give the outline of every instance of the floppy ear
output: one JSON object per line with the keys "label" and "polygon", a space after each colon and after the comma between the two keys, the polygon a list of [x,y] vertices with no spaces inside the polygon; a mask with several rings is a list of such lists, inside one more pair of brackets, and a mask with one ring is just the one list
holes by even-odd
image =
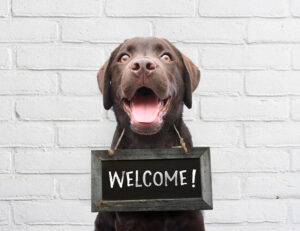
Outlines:
{"label": "floppy ear", "polygon": [[183,101],[185,105],[189,108],[193,107],[192,106],[192,92],[195,90],[199,83],[200,79],[200,72],[197,66],[187,57],[183,54],[171,43],[168,40],[164,39],[173,49],[176,53],[181,61],[183,65],[184,88],[185,88]]}
{"label": "floppy ear", "polygon": [[200,79],[200,72],[198,68],[189,58],[182,54],[181,55],[184,66],[184,71],[183,69],[184,77],[184,84],[185,88],[184,99],[183,98],[185,105],[189,108],[193,107],[192,106],[192,93],[197,87],[199,83]]}
{"label": "floppy ear", "polygon": [[119,45],[111,54],[110,58],[104,64],[99,70],[97,75],[98,85],[101,92],[103,96],[103,104],[105,109],[108,110],[112,107],[113,103],[113,101],[111,95],[111,86],[110,88],[111,82],[111,66],[112,62],[118,51],[121,45]]}
{"label": "floppy ear", "polygon": [[103,96],[103,103],[104,107],[106,110],[110,109],[113,103],[111,98],[110,91],[110,75],[108,72],[108,61],[106,61],[104,65],[100,68],[97,75],[98,85],[101,92]]}

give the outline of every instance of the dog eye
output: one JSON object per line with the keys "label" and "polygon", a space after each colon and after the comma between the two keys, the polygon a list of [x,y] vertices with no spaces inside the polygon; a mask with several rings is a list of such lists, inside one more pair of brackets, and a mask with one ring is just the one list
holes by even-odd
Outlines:
{"label": "dog eye", "polygon": [[125,54],[121,56],[120,61],[122,63],[124,63],[128,61],[129,59],[129,55]]}
{"label": "dog eye", "polygon": [[165,54],[161,56],[161,60],[165,61],[166,62],[170,62],[171,60],[170,56],[166,54]]}

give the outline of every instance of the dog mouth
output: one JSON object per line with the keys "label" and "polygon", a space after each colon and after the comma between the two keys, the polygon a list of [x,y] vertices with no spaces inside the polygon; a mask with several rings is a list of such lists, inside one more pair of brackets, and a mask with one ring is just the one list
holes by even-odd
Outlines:
{"label": "dog mouth", "polygon": [[170,103],[170,97],[164,98],[166,99],[161,99],[156,95],[152,89],[145,87],[141,87],[137,89],[134,95],[130,100],[123,97],[123,108],[130,118],[132,124],[138,126],[145,126],[147,127],[156,126],[162,123],[163,117],[169,109]]}

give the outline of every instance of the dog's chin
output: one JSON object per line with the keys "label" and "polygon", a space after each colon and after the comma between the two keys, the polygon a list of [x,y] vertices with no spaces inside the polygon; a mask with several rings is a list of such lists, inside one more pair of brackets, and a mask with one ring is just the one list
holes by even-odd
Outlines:
{"label": "dog's chin", "polygon": [[151,123],[145,124],[141,123],[137,123],[131,122],[130,129],[134,132],[141,135],[153,135],[159,132],[161,129],[163,125],[163,122]]}
{"label": "dog's chin", "polygon": [[140,87],[142,88],[137,89],[134,95],[131,99],[124,98],[122,102],[123,104],[123,110],[126,112],[130,119],[130,127],[132,131],[138,134],[145,135],[152,135],[158,133],[161,129],[164,122],[163,118],[166,114],[169,108],[171,96],[164,99],[160,99],[151,89],[144,87]]}

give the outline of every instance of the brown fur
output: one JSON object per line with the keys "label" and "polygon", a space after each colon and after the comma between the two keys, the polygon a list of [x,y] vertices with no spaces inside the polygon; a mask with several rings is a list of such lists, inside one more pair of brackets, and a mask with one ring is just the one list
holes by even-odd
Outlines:
{"label": "brown fur", "polygon": [[[173,124],[175,124],[186,143],[188,148],[192,148],[192,141],[191,136],[187,128],[182,119],[183,103],[190,109],[192,105],[192,93],[198,85],[200,78],[200,72],[190,59],[185,56],[167,40],[157,38],[150,37],[146,38],[135,38],[127,40],[116,48],[112,53],[109,59],[98,72],[98,79],[99,87],[103,95],[103,101],[105,109],[113,108],[118,124],[112,142],[112,148],[115,145],[123,128],[127,129],[119,145],[119,149],[151,148],[170,148],[179,144],[179,139],[173,128]],[[100,212],[95,222],[95,231],[101,231],[204,231],[204,224],[202,215],[200,211],[170,211],[164,212],[156,211],[154,212],[114,212],[110,213]],[[148,128],[140,134],[140,128],[136,127],[130,123],[130,118],[123,109],[122,100],[125,97],[130,98],[140,86],[145,86],[151,88],[159,97],[163,98],[170,94],[171,97],[170,106],[167,113],[163,118],[163,123],[157,128]],[[145,57],[155,63],[156,69],[151,75],[138,77],[133,74],[130,68],[131,63],[141,57]],[[119,57],[126,52],[131,54],[131,61],[125,65],[118,62]],[[167,51],[172,58],[172,62],[166,64],[160,60],[160,55]]]}

